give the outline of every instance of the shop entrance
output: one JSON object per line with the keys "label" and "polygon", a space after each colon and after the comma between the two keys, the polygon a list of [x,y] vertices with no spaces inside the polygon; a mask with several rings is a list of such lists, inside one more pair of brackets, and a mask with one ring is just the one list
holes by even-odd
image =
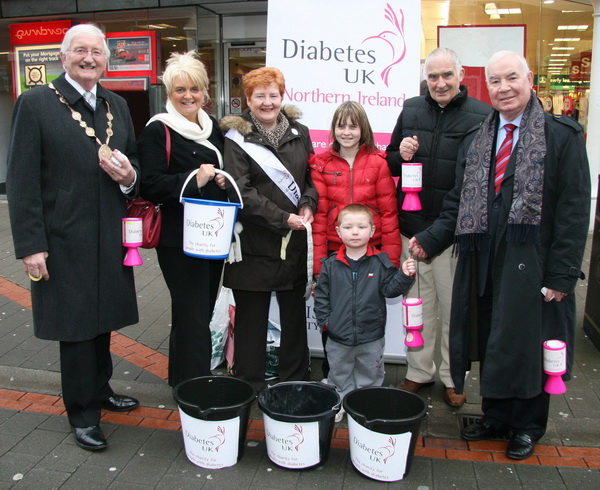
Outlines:
{"label": "shop entrance", "polygon": [[266,60],[266,46],[265,42],[252,42],[250,43],[226,43],[224,46],[225,59],[229,61],[225,65],[225,81],[224,79],[225,98],[224,115],[237,114],[241,114],[247,107],[247,105],[242,86],[242,77],[251,70],[265,66]]}
{"label": "shop entrance", "polygon": [[132,117],[136,139],[139,137],[150,117],[150,108],[149,91],[121,91],[115,90],[115,92],[126,100]]}

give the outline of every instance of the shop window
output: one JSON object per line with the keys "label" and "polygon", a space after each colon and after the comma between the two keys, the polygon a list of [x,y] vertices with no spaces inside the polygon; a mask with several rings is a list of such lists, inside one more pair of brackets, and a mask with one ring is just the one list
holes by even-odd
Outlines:
{"label": "shop window", "polygon": [[[587,101],[589,96],[593,25],[593,7],[582,2],[555,1],[551,3],[541,2],[487,2],[471,0],[421,0],[423,33],[422,58],[438,46],[438,26],[493,26],[526,25],[525,55],[534,74],[534,88],[548,111],[557,114],[567,114],[577,119],[585,128],[587,121]],[[502,50],[503,46],[493,46],[494,50]]]}

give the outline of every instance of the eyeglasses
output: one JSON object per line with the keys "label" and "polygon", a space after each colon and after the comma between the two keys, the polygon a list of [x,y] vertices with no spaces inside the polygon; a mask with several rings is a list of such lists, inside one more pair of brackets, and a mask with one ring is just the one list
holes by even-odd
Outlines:
{"label": "eyeglasses", "polygon": [[99,58],[105,56],[106,54],[105,52],[98,50],[89,50],[82,48],[78,48],[73,50],[68,50],[78,56],[85,56],[89,53],[90,54],[95,58]]}

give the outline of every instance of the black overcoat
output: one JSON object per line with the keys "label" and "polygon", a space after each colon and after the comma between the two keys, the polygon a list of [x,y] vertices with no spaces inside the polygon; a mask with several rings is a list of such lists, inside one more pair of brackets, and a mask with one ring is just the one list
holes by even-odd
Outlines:
{"label": "black overcoat", "polygon": [[[502,186],[501,219],[491,248],[494,254],[492,274],[493,295],[492,316],[480,383],[482,396],[492,398],[531,398],[541,393],[543,386],[543,341],[554,339],[566,341],[568,349],[568,371],[564,378],[568,380],[573,360],[575,317],[575,298],[573,293],[578,279],[589,225],[590,195],[590,181],[589,166],[581,127],[569,117],[545,114],[545,132],[547,151],[545,159],[543,198],[539,243],[509,243],[506,239],[506,224],[512,198],[516,151],[511,157]],[[482,266],[482,254],[474,251],[459,254],[453,289],[450,335],[451,374],[458,392],[462,392],[466,373],[470,368],[471,361],[479,359],[476,345],[477,321],[474,284]],[[457,184],[446,198],[442,215],[431,227],[415,236],[430,256],[447,247],[453,241],[466,152],[475,133],[470,133],[462,145],[457,168]],[[544,302],[540,291],[542,287],[569,293],[561,302]]]}
{"label": "black overcoat", "polygon": [[[48,250],[47,264],[50,280],[31,283],[35,336],[45,339],[64,341],[83,341],[137,322],[138,315],[132,267],[122,265],[126,250],[122,245],[122,218],[126,216],[126,198],[119,186],[99,167],[98,144],[88,136],[73,118],[70,110],[48,86],[44,85],[23,93],[17,100],[13,112],[8,164],[7,193],[16,257],[20,258]],[[69,103],[95,131],[103,142],[106,138],[107,116],[107,100],[114,118],[110,146],[126,154],[139,175],[136,144],[133,126],[125,99],[97,85],[97,111],[91,111],[80,94],[65,80],[64,74],[52,82]]]}

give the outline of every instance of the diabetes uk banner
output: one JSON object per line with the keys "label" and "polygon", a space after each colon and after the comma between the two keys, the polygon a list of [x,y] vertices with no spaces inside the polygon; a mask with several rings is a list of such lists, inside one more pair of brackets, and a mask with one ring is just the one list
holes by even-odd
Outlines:
{"label": "diabetes uk banner", "polygon": [[420,73],[421,3],[413,0],[302,0],[268,0],[267,64],[283,71],[286,82],[283,104],[294,104],[304,113],[299,121],[309,127],[316,152],[324,151],[329,145],[329,130],[334,111],[343,102],[353,100],[363,105],[367,113],[379,147],[385,149],[405,100],[419,94]]}

